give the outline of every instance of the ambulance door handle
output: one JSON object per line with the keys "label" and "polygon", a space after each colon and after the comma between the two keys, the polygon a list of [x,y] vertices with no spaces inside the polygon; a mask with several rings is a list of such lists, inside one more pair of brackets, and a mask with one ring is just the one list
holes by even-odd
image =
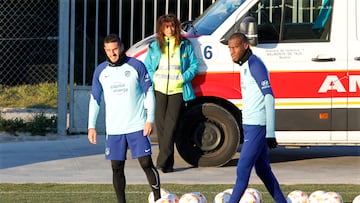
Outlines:
{"label": "ambulance door handle", "polygon": [[360,56],[356,57],[355,56],[354,60],[359,61],[360,61]]}
{"label": "ambulance door handle", "polygon": [[315,62],[332,62],[336,60],[334,57],[327,57],[329,58],[321,57],[318,57],[310,59]]}

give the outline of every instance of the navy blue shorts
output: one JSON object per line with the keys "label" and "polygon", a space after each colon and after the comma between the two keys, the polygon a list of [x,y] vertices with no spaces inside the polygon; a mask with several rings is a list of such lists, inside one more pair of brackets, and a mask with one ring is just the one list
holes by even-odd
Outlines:
{"label": "navy blue shorts", "polygon": [[108,160],[126,160],[127,153],[127,149],[129,148],[131,152],[132,158],[134,159],[152,154],[151,145],[150,141],[148,136],[144,136],[142,131],[143,130],[135,132],[126,134],[116,135],[106,135],[105,150],[105,158]]}

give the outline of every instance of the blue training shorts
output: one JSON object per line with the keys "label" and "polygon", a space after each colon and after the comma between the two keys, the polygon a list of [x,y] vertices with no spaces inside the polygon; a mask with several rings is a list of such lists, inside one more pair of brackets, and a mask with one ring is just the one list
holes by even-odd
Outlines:
{"label": "blue training shorts", "polygon": [[108,160],[126,160],[127,153],[127,149],[129,148],[131,152],[132,158],[134,159],[152,154],[151,145],[150,141],[148,136],[144,136],[142,131],[143,130],[135,132],[126,134],[116,135],[106,135],[105,150],[105,158]]}

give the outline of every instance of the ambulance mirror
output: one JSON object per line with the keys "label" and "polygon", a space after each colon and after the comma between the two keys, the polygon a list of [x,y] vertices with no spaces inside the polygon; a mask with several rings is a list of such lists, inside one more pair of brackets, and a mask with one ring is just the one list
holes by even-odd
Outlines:
{"label": "ambulance mirror", "polygon": [[258,42],[258,32],[256,20],[254,17],[248,16],[244,18],[240,24],[240,27],[239,31],[245,34],[248,38],[249,42],[251,46],[257,46]]}

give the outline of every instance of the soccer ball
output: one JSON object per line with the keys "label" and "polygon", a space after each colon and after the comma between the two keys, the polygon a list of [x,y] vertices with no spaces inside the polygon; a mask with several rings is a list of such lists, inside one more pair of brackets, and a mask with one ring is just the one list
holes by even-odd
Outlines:
{"label": "soccer ball", "polygon": [[202,193],[198,192],[190,192],[192,193],[187,193],[181,196],[180,200],[179,198],[179,203],[207,203],[205,196]]}
{"label": "soccer ball", "polygon": [[231,188],[229,189],[227,189],[222,192],[227,193],[231,195],[233,191],[233,189]]}
{"label": "soccer ball", "polygon": [[262,194],[257,189],[253,188],[247,188],[245,191],[245,193],[250,193],[254,195],[256,199],[256,201],[257,203],[261,203],[263,202],[262,199]]}
{"label": "soccer ball", "polygon": [[178,198],[175,194],[170,193],[165,196],[163,196],[154,203],[179,203],[179,199]]}
{"label": "soccer ball", "polygon": [[200,203],[200,200],[199,199],[195,194],[191,193],[187,193],[183,195],[182,195],[179,200],[179,203]]}
{"label": "soccer ball", "polygon": [[207,203],[207,199],[206,199],[205,195],[201,194],[203,193],[197,192],[192,192],[192,193],[197,195],[199,198],[201,203]]}
{"label": "soccer ball", "polygon": [[[161,197],[164,197],[168,195],[169,194],[171,193],[167,190],[162,188],[161,187],[160,192]],[[153,192],[150,192],[149,196],[148,197],[148,203],[152,203],[156,202],[154,200],[154,196]]]}
{"label": "soccer ball", "polygon": [[360,195],[356,196],[352,202],[353,203],[360,203]]}
{"label": "soccer ball", "polygon": [[244,193],[241,198],[239,202],[240,203],[258,203],[256,198],[254,194],[253,196],[253,194],[248,192],[244,192]]}
{"label": "soccer ball", "polygon": [[231,194],[223,192],[221,192],[217,194],[214,198],[214,199],[213,203],[228,203],[230,199],[231,195]]}
{"label": "soccer ball", "polygon": [[322,203],[326,192],[322,190],[317,190],[310,194],[309,199],[309,203]]}
{"label": "soccer ball", "polygon": [[342,198],[340,194],[335,192],[327,192],[326,194],[325,192],[324,199],[323,198],[324,202],[329,203],[343,203],[343,202]]}
{"label": "soccer ball", "polygon": [[304,192],[300,190],[295,190],[291,192],[290,192],[287,197],[287,203],[308,203],[308,197],[305,192]]}

